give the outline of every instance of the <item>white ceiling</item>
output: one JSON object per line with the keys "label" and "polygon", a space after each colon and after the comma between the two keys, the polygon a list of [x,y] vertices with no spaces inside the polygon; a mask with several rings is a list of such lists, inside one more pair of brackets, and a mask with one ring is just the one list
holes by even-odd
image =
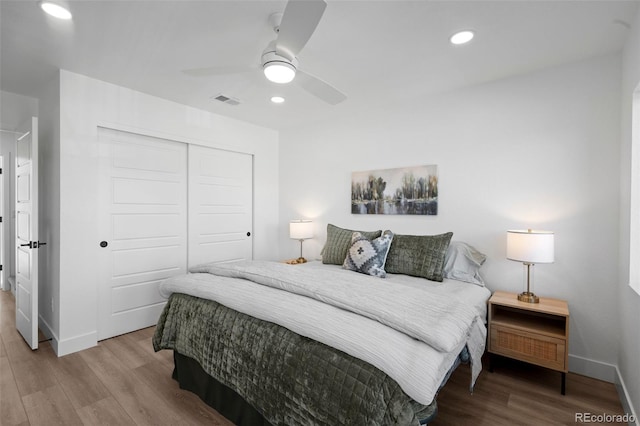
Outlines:
{"label": "white ceiling", "polygon": [[[348,95],[348,100],[334,107],[326,104],[292,84],[283,86],[268,82],[259,69],[240,75],[193,77],[180,72],[185,69],[215,66],[259,66],[261,52],[275,36],[267,20],[271,13],[284,10],[286,1],[118,1],[67,1],[73,14],[73,21],[60,21],[45,15],[34,0],[2,1],[0,5],[0,90],[36,97],[43,86],[61,68],[185,104],[272,128],[279,129],[361,111],[374,105],[383,106],[465,86],[481,83],[618,51],[623,46],[638,6],[638,1],[514,1],[352,1],[330,0],[318,28],[299,56],[300,68],[325,80]],[[477,37],[466,46],[451,46],[447,40],[450,35],[460,29],[474,29]],[[241,105],[231,106],[209,100],[220,93],[239,98]],[[268,100],[275,93],[287,98],[285,104],[275,105]]]}

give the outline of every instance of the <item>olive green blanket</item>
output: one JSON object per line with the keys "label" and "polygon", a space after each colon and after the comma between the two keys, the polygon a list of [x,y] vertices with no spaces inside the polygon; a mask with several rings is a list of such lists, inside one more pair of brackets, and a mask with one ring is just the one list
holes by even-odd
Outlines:
{"label": "olive green blanket", "polygon": [[174,292],[170,298],[159,320],[153,340],[154,350],[172,349],[199,362],[203,369],[218,381],[234,390],[274,425],[419,425],[419,420],[431,417],[437,410],[435,401],[429,406],[418,404],[405,394],[397,383],[381,371],[367,363],[321,343],[299,335],[281,326],[238,312],[216,302]]}

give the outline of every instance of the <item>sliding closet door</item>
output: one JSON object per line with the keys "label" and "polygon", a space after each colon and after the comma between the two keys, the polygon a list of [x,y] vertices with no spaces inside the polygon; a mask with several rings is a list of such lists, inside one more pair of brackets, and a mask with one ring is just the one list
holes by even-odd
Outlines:
{"label": "sliding closet door", "polygon": [[100,340],[149,326],[154,325],[157,321],[165,302],[160,296],[158,290],[159,282],[168,277],[186,273],[187,251],[187,148],[186,144],[124,132],[99,128],[100,154],[100,191],[98,195],[100,211],[100,240],[95,242],[100,254],[99,323],[98,332]]}
{"label": "sliding closet door", "polygon": [[227,262],[237,260],[252,259],[253,159],[251,155],[232,152],[198,146],[189,145],[189,267],[206,262]]}

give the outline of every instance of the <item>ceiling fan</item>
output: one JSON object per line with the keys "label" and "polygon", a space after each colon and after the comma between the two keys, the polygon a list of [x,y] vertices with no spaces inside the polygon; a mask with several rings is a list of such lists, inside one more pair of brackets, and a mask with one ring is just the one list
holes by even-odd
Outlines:
{"label": "ceiling fan", "polygon": [[[314,32],[326,8],[326,0],[289,0],[283,13],[275,13],[270,16],[270,22],[274,27],[277,37],[267,45],[261,56],[262,68],[266,78],[274,83],[285,84],[293,81],[308,92],[331,105],[335,105],[345,100],[347,96],[326,82],[300,69],[297,56],[304,47]],[[210,67],[184,70],[185,74],[196,76],[206,76],[231,74],[248,71],[245,67]]]}

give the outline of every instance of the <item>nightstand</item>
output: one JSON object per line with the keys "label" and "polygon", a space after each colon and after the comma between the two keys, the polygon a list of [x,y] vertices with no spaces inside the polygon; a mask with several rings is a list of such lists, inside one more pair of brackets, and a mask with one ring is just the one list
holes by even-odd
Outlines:
{"label": "nightstand", "polygon": [[515,293],[496,291],[489,300],[488,318],[489,330],[488,353],[497,354],[562,372],[561,392],[564,396],[566,388],[566,375],[568,368],[569,311],[567,302],[562,300],[540,297],[539,303],[520,302]]}

